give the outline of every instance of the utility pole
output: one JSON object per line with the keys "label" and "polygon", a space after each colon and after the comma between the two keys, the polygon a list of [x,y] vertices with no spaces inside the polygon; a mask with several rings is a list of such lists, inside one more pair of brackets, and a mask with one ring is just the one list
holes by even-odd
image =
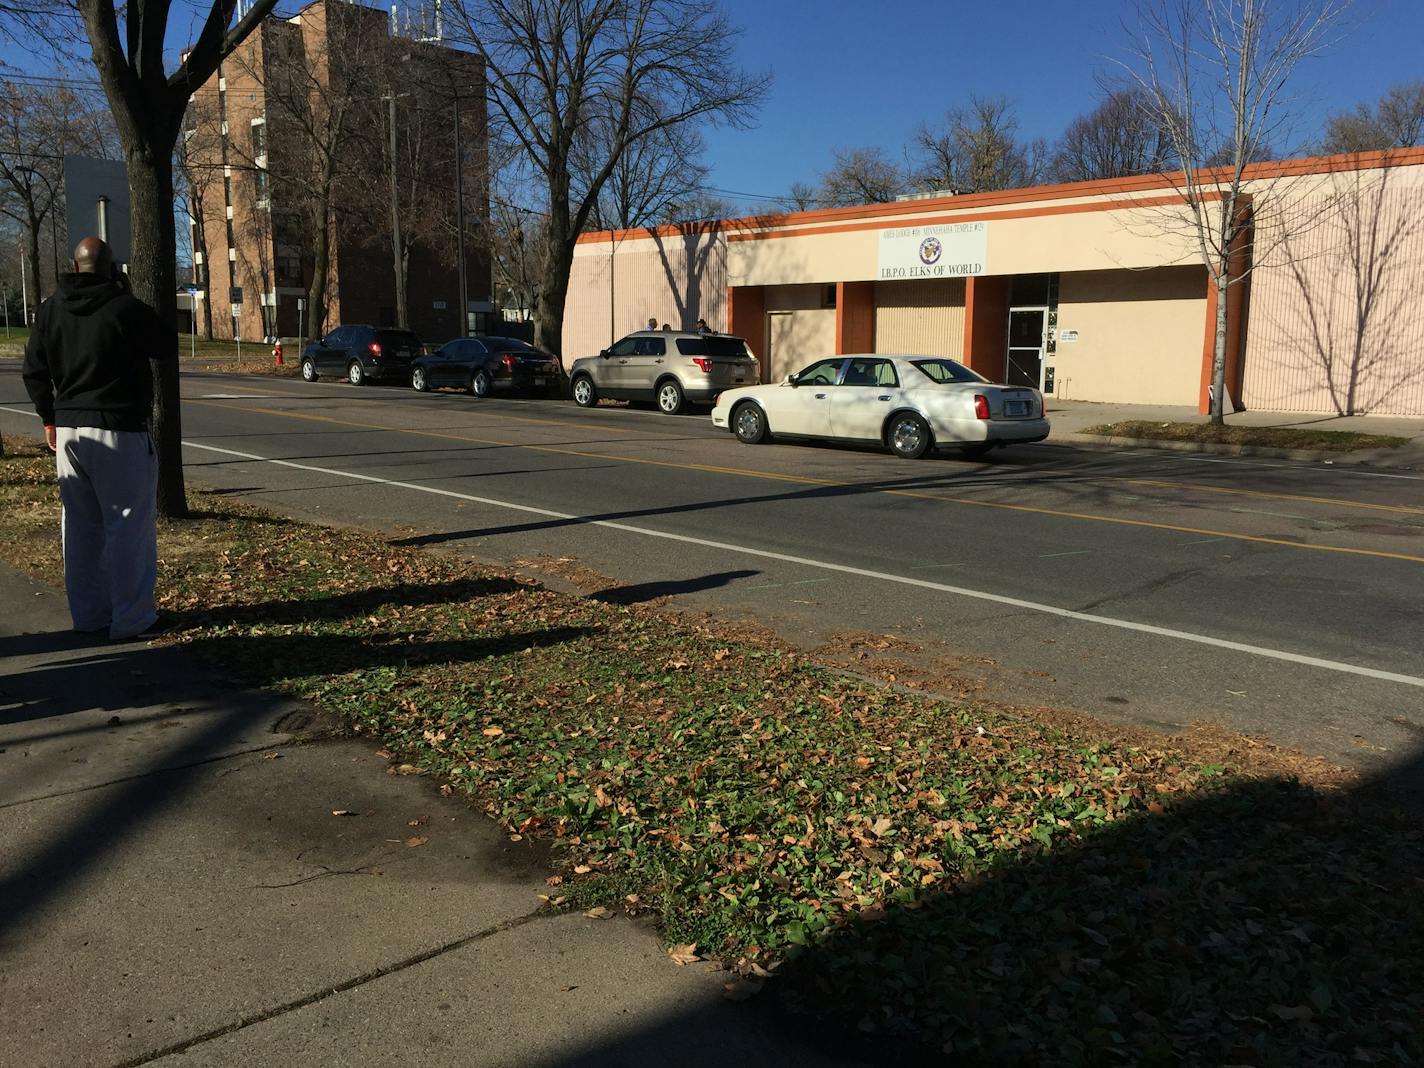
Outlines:
{"label": "utility pole", "polygon": [[23,325],[28,326],[29,322],[28,299],[24,252],[23,247],[20,250],[20,262],[22,285],[22,305]]}
{"label": "utility pole", "polygon": [[389,104],[390,148],[390,180],[393,258],[394,266],[397,325],[402,328],[408,327],[406,299],[406,284],[400,222],[397,161],[396,94],[391,92],[386,98]]}

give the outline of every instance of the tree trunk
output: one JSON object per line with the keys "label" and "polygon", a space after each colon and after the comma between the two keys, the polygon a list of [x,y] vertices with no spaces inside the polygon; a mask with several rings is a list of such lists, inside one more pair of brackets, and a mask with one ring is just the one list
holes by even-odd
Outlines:
{"label": "tree trunk", "polygon": [[1215,277],[1216,293],[1216,315],[1212,380],[1212,395],[1210,409],[1210,420],[1213,425],[1224,425],[1226,353],[1228,330],[1228,295],[1229,279],[1227,262],[1223,262]]}
{"label": "tree trunk", "polygon": [[322,199],[316,209],[321,220],[313,229],[312,239],[313,247],[313,274],[307,297],[306,337],[302,339],[303,345],[322,336],[326,314],[325,304],[329,265],[330,229],[328,199]]}
{"label": "tree trunk", "polygon": [[[145,144],[128,147],[127,166],[130,196],[132,246],[129,277],[134,294],[154,308],[167,328],[176,329],[176,237],[172,219],[174,191],[171,161],[177,133],[170,137],[155,124],[141,130]],[[178,365],[175,353],[155,354],[152,430],[159,457],[158,514],[178,519],[188,515],[182,467],[182,433]]]}
{"label": "tree trunk", "polygon": [[39,242],[39,220],[30,212],[30,218],[26,230],[25,259],[27,263],[27,269],[34,282],[34,298],[32,302],[32,307],[37,309],[41,301],[41,272]]}
{"label": "tree trunk", "polygon": [[536,348],[562,357],[562,326],[573,255],[573,240],[559,241],[551,236],[543,255],[539,275],[540,299],[535,321]]}

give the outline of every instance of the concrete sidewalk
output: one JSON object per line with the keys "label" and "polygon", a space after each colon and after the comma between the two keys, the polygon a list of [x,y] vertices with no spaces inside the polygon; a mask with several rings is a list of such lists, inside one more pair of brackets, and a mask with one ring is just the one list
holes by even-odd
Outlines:
{"label": "concrete sidewalk", "polygon": [[420,777],[392,775],[370,741],[331,738],[310,708],[222,684],[176,647],[100,642],[70,634],[63,596],[0,567],[0,1005],[0,1063],[10,1068],[67,1065],[664,1065],[826,1065],[841,1063],[789,1034],[758,1001],[735,1005],[723,998],[724,973],[672,964],[649,927],[623,918],[602,920],[539,911],[547,866],[538,846],[511,842],[487,818]]}
{"label": "concrete sidewalk", "polygon": [[1226,415],[1227,425],[1388,435],[1410,438],[1409,443],[1399,448],[1345,452],[1280,449],[1129,440],[1082,433],[1087,427],[1130,420],[1200,423],[1209,421],[1192,406],[1140,405],[1061,400],[1048,397],[1048,412],[1051,424],[1050,441],[1245,455],[1265,455],[1424,470],[1424,417],[1352,416],[1261,411],[1247,411]]}

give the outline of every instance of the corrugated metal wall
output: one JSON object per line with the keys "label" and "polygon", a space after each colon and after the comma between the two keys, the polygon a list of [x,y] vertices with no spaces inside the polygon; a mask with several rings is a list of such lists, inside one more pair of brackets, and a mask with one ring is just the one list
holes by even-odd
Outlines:
{"label": "corrugated metal wall", "polygon": [[880,282],[875,283],[875,347],[877,352],[939,355],[962,359],[965,322],[965,283],[962,278]]}
{"label": "corrugated metal wall", "polygon": [[623,241],[618,244],[615,263],[610,271],[610,243],[592,243],[580,246],[574,260],[564,317],[564,361],[593,354],[632,331],[644,328],[649,316],[678,330],[692,330],[698,318],[705,318],[713,330],[726,330],[726,242],[720,234],[700,234]]}
{"label": "corrugated metal wall", "polygon": [[1339,174],[1277,224],[1263,224],[1257,243],[1265,259],[1251,276],[1243,395],[1248,409],[1424,416],[1424,224],[1424,188],[1402,169]]}

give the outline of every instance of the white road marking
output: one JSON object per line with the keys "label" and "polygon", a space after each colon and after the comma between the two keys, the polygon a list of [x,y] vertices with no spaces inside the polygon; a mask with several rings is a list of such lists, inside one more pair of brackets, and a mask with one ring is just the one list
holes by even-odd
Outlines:
{"label": "white road marking", "polygon": [[1076,555],[1082,555],[1091,554],[1095,550],[1076,550],[1045,554],[1040,554],[1039,559],[1046,559]]}
{"label": "white road marking", "polygon": [[220,394],[210,394],[200,395],[198,399],[229,399],[233,400],[240,399],[270,399],[269,395],[249,394]]}
{"label": "white road marking", "polygon": [[387,486],[644,536],[907,586],[916,587],[1077,621],[1173,639],[1347,674],[1424,688],[1424,678],[1249,644],[1186,631],[1078,611],[974,589],[789,554],[760,549],[607,520],[598,520],[567,513],[392,479],[276,459],[185,440],[186,447],[309,472]]}

